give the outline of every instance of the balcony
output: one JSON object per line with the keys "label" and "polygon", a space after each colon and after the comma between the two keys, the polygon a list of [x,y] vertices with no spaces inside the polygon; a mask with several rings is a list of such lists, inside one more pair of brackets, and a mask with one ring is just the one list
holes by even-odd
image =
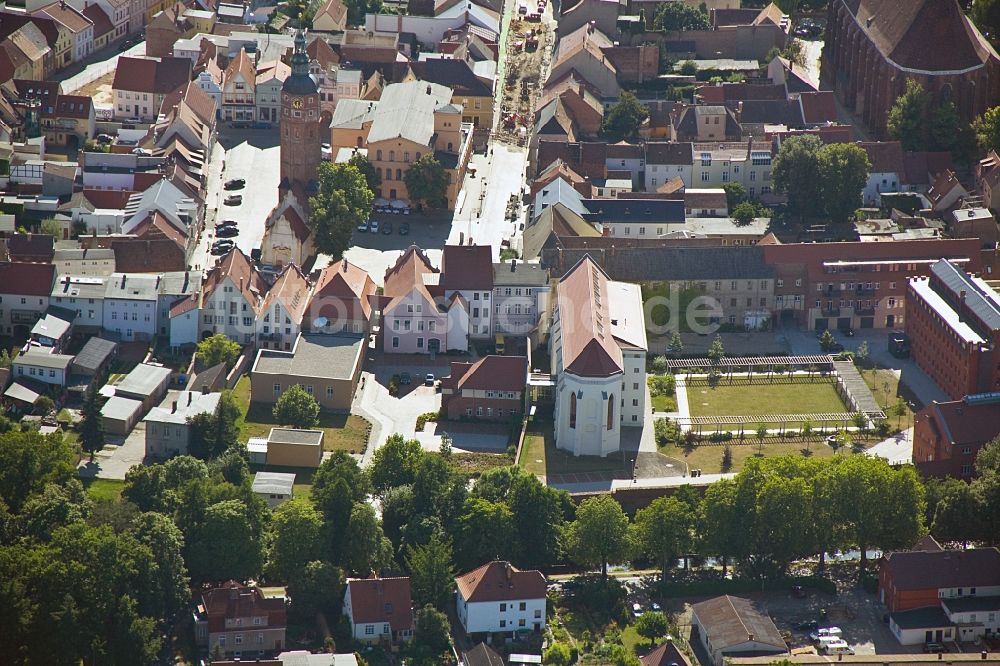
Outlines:
{"label": "balcony", "polygon": [[840,316],[841,312],[841,308],[837,307],[828,307],[824,306],[821,310],[821,316],[828,317],[836,317]]}
{"label": "balcony", "polygon": [[855,314],[859,316],[874,316],[875,312],[875,307],[859,307],[855,309]]}
{"label": "balcony", "polygon": [[33,324],[40,319],[41,314],[33,311],[17,310],[12,310],[10,314],[11,324]]}

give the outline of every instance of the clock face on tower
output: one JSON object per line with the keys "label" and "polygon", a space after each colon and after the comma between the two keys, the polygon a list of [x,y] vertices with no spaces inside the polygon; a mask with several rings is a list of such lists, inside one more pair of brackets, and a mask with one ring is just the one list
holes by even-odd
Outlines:
{"label": "clock face on tower", "polygon": [[296,98],[291,101],[291,106],[296,109],[301,109],[303,105],[303,100],[300,98]]}

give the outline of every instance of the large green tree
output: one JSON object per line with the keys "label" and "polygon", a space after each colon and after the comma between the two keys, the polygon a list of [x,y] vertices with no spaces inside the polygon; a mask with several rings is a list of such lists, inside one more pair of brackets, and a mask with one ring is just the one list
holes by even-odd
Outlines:
{"label": "large green tree", "polygon": [[415,612],[414,619],[414,634],[411,647],[414,659],[419,666],[428,666],[441,663],[441,655],[451,647],[451,630],[447,615],[433,606],[427,605]]}
{"label": "large green tree", "polygon": [[267,545],[266,550],[267,560],[265,570],[270,578],[277,581],[288,581],[303,574],[305,567],[309,562],[320,559],[322,552],[322,541],[323,523],[322,516],[307,499],[296,498],[281,505],[274,511],[267,535]]}
{"label": "large green tree", "polygon": [[82,410],[82,421],[80,427],[80,442],[82,450],[88,453],[92,462],[96,453],[104,448],[105,442],[103,419],[101,412],[101,408],[103,401],[97,390],[96,385],[92,385],[87,392]]}
{"label": "large green tree", "polygon": [[314,396],[306,391],[301,385],[295,384],[286,389],[279,397],[272,411],[275,420],[282,425],[289,425],[295,428],[311,428],[318,424],[319,420],[320,407]]}
{"label": "large green tree", "polygon": [[1000,1],[996,0],[972,0],[969,10],[969,16],[981,32],[991,40],[995,42],[1000,36]]}
{"label": "large green tree", "polygon": [[455,571],[452,565],[453,553],[450,542],[439,534],[435,533],[425,545],[411,546],[407,549],[406,563],[409,570],[414,601],[419,605],[427,605],[444,610],[453,600],[454,579]]}
{"label": "large green tree", "polygon": [[198,360],[204,368],[212,367],[221,363],[225,364],[227,369],[232,368],[238,359],[241,351],[241,346],[223,333],[217,333],[198,342],[196,355]]}
{"label": "large green tree", "polygon": [[667,571],[679,556],[688,552],[692,545],[693,530],[695,517],[687,504],[673,497],[661,497],[637,512],[632,526],[636,548],[645,555],[657,561],[660,565],[662,580],[666,580]]}
{"label": "large green tree", "polygon": [[0,439],[0,497],[14,513],[18,512],[23,502],[32,494],[40,491],[49,483],[63,484],[75,473],[71,450],[60,434],[46,436],[30,430],[26,432],[14,431],[4,433]]}
{"label": "large green tree", "polygon": [[510,560],[516,545],[516,537],[514,516],[510,509],[503,502],[491,502],[484,499],[471,497],[466,500],[463,513],[459,522],[456,559],[463,569],[471,569],[489,561],[497,559]]}
{"label": "large green tree", "polygon": [[446,208],[448,203],[448,189],[451,184],[451,175],[432,153],[425,153],[411,164],[403,175],[403,180],[411,201],[419,202],[428,207],[433,209]]}
{"label": "large green tree", "polygon": [[383,493],[394,487],[412,484],[415,478],[418,464],[424,453],[419,441],[412,439],[406,439],[397,432],[388,437],[384,445],[378,448],[373,455],[368,471],[369,478],[376,493]]}
{"label": "large green tree", "polygon": [[393,549],[391,543],[384,535],[374,508],[366,502],[360,502],[353,505],[348,522],[348,530],[344,536],[345,546],[343,560],[345,569],[357,575],[366,576],[373,572],[379,572],[391,563]]}
{"label": "large green tree", "polygon": [[599,566],[602,578],[606,581],[608,565],[625,561],[629,555],[629,522],[620,505],[609,495],[601,495],[583,500],[577,511],[576,520],[567,527],[567,547],[571,559],[578,564],[589,567]]}
{"label": "large green tree", "polygon": [[854,211],[862,205],[862,191],[868,179],[871,164],[867,154],[861,147],[854,144],[829,144],[820,148],[817,153],[820,173],[820,191],[826,212],[834,222],[846,222]]}
{"label": "large green tree", "polygon": [[988,109],[973,121],[972,126],[975,136],[978,148],[984,154],[992,150],[995,151],[1000,150],[1000,106],[996,106]]}
{"label": "large green tree", "polygon": [[821,139],[812,135],[791,136],[782,141],[773,164],[772,175],[775,191],[784,195],[787,199],[789,213],[802,217],[813,217],[820,212],[822,204],[820,194],[821,180],[820,163],[818,154],[822,146]]}
{"label": "large green tree", "polygon": [[215,458],[237,445],[239,438],[239,429],[237,423],[241,413],[230,391],[224,391],[220,397],[218,407],[214,413],[206,412],[189,417],[190,435],[188,450],[191,456],[204,460]]}
{"label": "large green tree", "polygon": [[649,116],[649,109],[643,104],[630,91],[622,91],[618,101],[606,110],[602,123],[602,133],[612,140],[617,141],[636,137],[643,123]]}
{"label": "large green tree", "polygon": [[653,21],[654,30],[677,31],[700,30],[707,30],[711,28],[708,14],[699,8],[690,6],[682,2],[666,2],[658,5]]}
{"label": "large green tree", "polygon": [[891,137],[900,141],[906,151],[950,151],[959,156],[966,156],[969,127],[960,120],[957,108],[951,100],[938,100],[918,82],[912,79],[907,79],[904,92],[897,98],[890,109],[887,119],[887,129]]}
{"label": "large green tree", "polygon": [[366,156],[360,153],[355,153],[348,161],[349,164],[357,168],[363,175],[370,190],[375,193],[381,183],[381,177],[379,172],[371,163]]}
{"label": "large green tree", "polygon": [[356,226],[368,221],[374,196],[363,173],[354,165],[347,163],[336,163],[325,161],[320,164],[317,172],[318,192],[309,201],[310,208],[309,225],[313,231],[317,250],[334,258],[339,258],[349,246],[351,236]]}
{"label": "large green tree", "polygon": [[234,499],[213,504],[205,510],[203,523],[198,526],[188,547],[187,561],[191,576],[196,581],[224,581],[229,579],[244,580],[256,577],[262,569],[263,561],[262,526],[257,515],[242,502]]}

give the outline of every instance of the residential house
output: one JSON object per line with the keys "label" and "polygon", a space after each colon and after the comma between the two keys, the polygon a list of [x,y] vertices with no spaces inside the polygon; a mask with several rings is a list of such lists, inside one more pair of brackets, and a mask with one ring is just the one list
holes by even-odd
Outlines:
{"label": "residential house", "polygon": [[368,149],[368,158],[381,177],[381,185],[376,192],[377,197],[393,200],[410,201],[404,180],[404,174],[410,163],[431,152],[451,176],[447,194],[447,208],[453,208],[463,180],[472,145],[468,128],[462,125],[463,108],[451,102],[453,95],[452,88],[415,80],[386,86],[379,101],[371,101],[342,99],[338,102],[331,125],[331,144],[334,154],[342,148],[364,147]]}
{"label": "residential house", "polygon": [[254,476],[252,483],[252,492],[260,497],[273,509],[293,498],[293,493],[295,474],[291,473],[285,473],[258,471]]}
{"label": "residential house", "polygon": [[984,206],[991,209],[1000,206],[1000,168],[1000,157],[995,150],[991,150],[983,159],[978,162],[975,168],[976,188],[983,201]]}
{"label": "residential house", "polygon": [[[549,81],[557,81],[572,71],[594,89],[602,100],[614,100],[619,96],[621,89],[616,68],[602,49],[613,47],[613,43],[604,32],[596,28],[588,22],[571,32],[564,33],[557,44],[546,86]],[[603,3],[609,0],[598,0]],[[560,33],[564,29],[560,25]]]}
{"label": "residential house", "polygon": [[92,249],[78,248],[71,248],[63,249],[55,249],[52,262],[56,267],[56,276],[109,277],[114,271],[115,267],[113,250],[101,248]]}
{"label": "residential house", "polygon": [[234,249],[214,265],[208,272],[203,282],[201,316],[202,320],[201,337],[206,337],[216,333],[222,333],[241,344],[251,344],[255,341],[256,321],[262,310],[263,300],[268,288],[262,276],[247,256],[238,249]]}
{"label": "residential house", "polygon": [[503,658],[494,650],[484,643],[480,642],[462,655],[460,666],[506,666]]}
{"label": "residential house", "polygon": [[603,120],[604,108],[596,92],[585,82],[571,71],[558,80],[549,82],[536,105],[535,122],[529,146],[529,158],[535,166],[549,167],[549,165],[535,165],[539,141],[554,141],[575,142],[598,139]]}
{"label": "residential house", "polygon": [[54,256],[54,237],[46,234],[21,233],[17,232],[10,235],[6,240],[6,250],[11,261],[25,262],[50,263]]}
{"label": "residential house", "polygon": [[20,47],[14,41],[5,41],[0,46],[0,80],[21,79],[31,79],[35,74],[35,68],[32,62]]}
{"label": "residential house", "polygon": [[238,657],[256,655],[261,652],[268,653],[279,653],[287,643],[285,638],[287,624],[285,602],[283,598],[266,598],[259,588],[244,586],[234,581],[229,581],[221,586],[202,593],[201,601],[195,614],[195,643],[212,651],[217,647],[227,656]]}
{"label": "residential house", "polygon": [[49,305],[50,295],[55,279],[55,268],[52,264],[34,263],[0,263],[0,324],[4,334],[21,339],[26,339],[33,324],[43,315]]}
{"label": "residential house", "polygon": [[889,613],[889,629],[902,645],[915,645],[928,642],[972,641],[983,635],[984,631],[997,631],[1000,614],[1000,551],[996,548],[972,548],[961,550],[944,550],[933,538],[925,537],[912,550],[884,553],[878,563],[878,589],[879,601]]}
{"label": "residential house", "polygon": [[[28,60],[40,58],[42,60],[43,74],[42,79],[49,79],[56,69],[62,67],[62,55],[70,50],[72,42],[65,30],[60,31],[58,24],[53,20],[39,14],[30,15],[20,12],[1,11],[0,16],[0,44],[10,44]],[[14,78],[11,68],[9,78]],[[31,47],[27,46],[26,41],[32,43]],[[28,54],[25,49],[33,52]],[[18,32],[22,37],[17,37]]]}
{"label": "residential house", "polygon": [[148,410],[159,403],[166,393],[173,373],[171,369],[162,366],[145,363],[141,363],[134,368],[123,380],[114,386],[115,396],[139,401],[142,405],[142,411]]}
{"label": "residential house", "polygon": [[57,282],[51,291],[49,302],[57,306],[72,310],[77,313],[74,325],[80,333],[100,333],[104,327],[104,301],[110,277],[63,274],[58,276]]}
{"label": "residential house", "polygon": [[151,340],[157,333],[157,303],[159,276],[126,274],[114,274],[107,280],[103,306],[104,329],[121,341],[127,342]]}
{"label": "residential house", "polygon": [[82,11],[82,15],[90,21],[93,25],[93,50],[98,51],[104,48],[114,40],[115,32],[115,27],[107,13],[99,3],[85,7]]}
{"label": "residential house", "polygon": [[961,204],[962,200],[970,194],[961,183],[955,173],[949,169],[938,174],[927,191],[927,198],[933,212],[941,214]]}
{"label": "residential house", "polygon": [[249,22],[250,14],[250,7],[241,3],[218,2],[216,8],[217,22],[222,24],[239,25],[245,25]]}
{"label": "residential house", "polygon": [[525,411],[525,388],[528,372],[527,358],[523,356],[509,356],[487,355],[474,362],[451,362],[450,374],[441,379],[441,411],[450,420],[470,419],[507,422],[519,417]]}
{"label": "residential house", "polygon": [[350,333],[367,335],[371,330],[373,311],[373,299],[376,293],[377,287],[366,271],[344,258],[323,268],[312,291],[304,320],[310,331],[314,333]]}
{"label": "residential house", "polygon": [[90,97],[62,94],[58,92],[59,86],[58,82],[32,82],[15,80],[14,83],[20,93],[27,98],[35,98],[41,102],[39,117],[40,128],[47,141],[59,146],[80,147],[88,140],[95,136],[96,119],[93,101]]}
{"label": "residential house", "polygon": [[595,28],[605,34],[612,34],[616,32],[619,14],[622,9],[621,4],[616,0],[579,0],[571,4],[569,3],[560,7],[560,15],[558,16],[559,32],[566,35],[573,33],[582,28],[592,24]]}
{"label": "residential house", "polygon": [[61,35],[64,31],[70,38],[69,60],[63,53],[63,58],[58,64],[63,66],[83,60],[89,56],[94,50],[94,24],[83,13],[64,1],[60,0],[34,11],[31,15],[40,15],[51,19],[56,22]]}
{"label": "residential house", "polygon": [[188,38],[196,34],[196,29],[192,22],[186,18],[186,10],[184,6],[179,4],[169,6],[155,15],[145,28],[146,42],[145,55],[153,57],[163,57],[173,55],[173,45],[180,39]]}
{"label": "residential house", "polygon": [[22,379],[33,380],[44,384],[62,387],[66,385],[69,377],[69,369],[74,357],[73,355],[51,353],[32,347],[26,352],[19,354],[13,361],[11,368],[11,375],[13,379],[18,380]]}
{"label": "residential house", "polygon": [[60,352],[65,346],[68,341],[77,316],[77,311],[53,305],[50,305],[43,316],[35,324],[30,333],[29,344],[33,347],[40,347],[51,352]]}
{"label": "residential house", "polygon": [[496,633],[508,633],[512,635],[527,631],[542,632],[546,624],[546,578],[538,570],[522,571],[505,561],[492,561],[455,578],[456,588],[456,614],[465,631],[469,634]]}
{"label": "residential house", "polygon": [[952,400],[960,400],[965,395],[1000,391],[1000,295],[982,279],[971,275],[945,258],[931,266],[928,278],[916,277],[909,280],[906,304],[906,329],[911,341],[911,355],[916,364],[932,378]]}
{"label": "residential house", "polygon": [[382,315],[383,350],[388,353],[427,353],[454,350],[466,351],[468,347],[469,318],[468,303],[459,293],[447,301],[440,284],[441,275],[423,252],[415,246],[410,246],[386,272],[384,280]]}
{"label": "residential house", "polygon": [[678,647],[673,638],[668,635],[665,642],[650,652],[640,658],[641,666],[693,666],[690,657]]}
{"label": "residential house", "polygon": [[[187,271],[170,271],[158,276],[156,312],[157,310],[157,334],[174,340],[178,346],[183,343],[177,342],[174,336],[179,332],[175,327],[175,322],[172,322],[171,311],[176,304],[190,300],[198,301],[201,284],[197,272]],[[189,321],[189,327],[190,337],[196,340],[197,322],[197,312]]]}
{"label": "residential house", "polygon": [[555,381],[554,431],[556,446],[575,455],[597,455],[603,457],[621,449],[621,426],[641,427],[645,413],[645,360],[647,348],[642,302],[638,285],[613,281],[588,255],[561,278],[557,286],[551,333],[551,366]]}
{"label": "residential house", "polygon": [[280,267],[292,264],[303,266],[316,254],[315,244],[312,231],[306,221],[308,217],[308,200],[310,195],[302,183],[296,182],[282,192],[277,205],[269,214],[265,222],[266,231],[262,244],[261,262],[271,266]]}
{"label": "residential house", "polygon": [[[339,54],[333,49],[325,39],[316,36],[306,47],[306,52],[309,58],[309,74],[316,81],[319,90],[320,110],[327,113],[331,119],[338,99],[338,83],[341,59]],[[361,96],[357,94],[354,98]]]}
{"label": "residential house", "polygon": [[271,61],[258,65],[254,92],[258,120],[277,124],[280,120],[281,98],[281,90],[284,82],[291,73],[290,67],[281,61]]}
{"label": "residential house", "polygon": [[550,291],[548,273],[538,264],[515,260],[493,264],[493,334],[520,337],[529,335],[542,323],[542,319],[549,311]]}
{"label": "residential house", "polygon": [[216,64],[214,58],[208,60],[208,64],[202,71],[198,72],[194,80],[195,84],[213,100],[217,114],[221,114],[222,102],[222,91],[224,71]]}
{"label": "residential house", "polygon": [[256,324],[257,347],[261,349],[271,349],[289,351],[298,338],[302,325],[302,319],[309,301],[310,283],[296,264],[288,264],[282,270],[268,291],[258,313]]}
{"label": "residential house", "polygon": [[142,122],[154,122],[166,96],[191,81],[191,61],[185,58],[165,57],[156,59],[127,56],[120,56],[118,61],[112,86],[114,97],[114,118],[119,121],[137,117]]}
{"label": "residential house", "polygon": [[322,408],[333,411],[345,412],[349,410],[360,376],[368,337],[345,333],[333,334],[298,334],[289,351],[261,348],[250,370],[252,401],[267,404],[275,404],[284,391],[298,384],[315,399]]}
{"label": "residential house", "polygon": [[90,8],[96,5],[101,9],[105,17],[110,22],[111,29],[107,36],[104,46],[114,43],[128,34],[130,6],[130,0],[97,0],[93,2],[89,0],[66,0],[68,4],[81,12],[95,23],[94,34],[94,51],[98,50],[103,47],[98,45],[98,37],[105,28],[99,28],[98,23],[90,14]]}
{"label": "residential house", "polygon": [[493,87],[489,81],[485,81],[477,76],[468,62],[460,59],[442,58],[429,58],[425,60],[410,62],[409,71],[404,81],[418,80],[437,84],[452,89],[452,103],[463,108],[462,123],[471,123],[475,127],[492,128],[493,116]]}
{"label": "residential house", "polygon": [[771,177],[772,161],[772,145],[768,142],[755,142],[751,140],[744,143],[696,143],[692,145],[693,157],[692,182],[684,181],[687,186],[707,188],[719,188],[729,182],[741,183],[752,198],[771,194],[773,185]]}
{"label": "residential house", "polygon": [[1000,397],[995,393],[968,395],[959,400],[941,402],[933,401],[917,413],[914,420],[913,447],[913,463],[925,477],[950,477],[969,478],[974,474],[976,456],[981,448],[1000,434]]}
{"label": "residential house", "polygon": [[991,250],[997,247],[997,243],[1000,242],[1000,229],[993,214],[987,207],[974,207],[967,204],[965,207],[951,211],[946,217],[950,236],[954,238],[975,238],[981,241],[984,250]]}
{"label": "residential house", "polygon": [[868,180],[863,190],[864,205],[875,207],[882,205],[880,195],[885,192],[893,193],[901,191],[900,186],[901,182],[905,176],[905,165],[902,145],[897,141],[888,141],[884,142],[857,142],[859,146],[865,150],[871,164]]}
{"label": "residential house", "polygon": [[469,306],[469,337],[473,339],[484,339],[489,337],[492,331],[491,316],[491,299],[493,283],[492,248],[487,245],[446,245],[442,253],[440,283],[445,299],[450,301],[457,293]]}
{"label": "residential house", "polygon": [[[16,54],[15,50],[22,54],[27,63],[29,74],[26,78],[36,81],[42,81],[47,79],[54,69],[53,63],[54,53],[41,29],[34,23],[29,22],[14,30],[7,39],[13,49],[9,51],[15,61],[20,60],[20,55]],[[12,73],[8,80],[15,78]]]}
{"label": "residential house", "polygon": [[355,640],[368,644],[387,643],[395,645],[402,641],[409,641],[413,634],[414,623],[410,581],[409,577],[383,578],[374,577],[366,579],[352,579],[348,581],[343,604],[343,610],[351,626],[351,635]]}
{"label": "residential house", "polygon": [[688,105],[675,110],[671,115],[670,138],[671,142],[739,142],[743,136],[743,130],[733,110],[723,105]]}
{"label": "residential house", "polygon": [[644,184],[646,192],[652,192],[673,178],[681,178],[685,185],[694,186],[692,145],[688,143],[660,142],[646,142],[645,147],[645,156]]}
{"label": "residential house", "polygon": [[246,121],[251,122],[256,118],[255,109],[256,99],[255,95],[256,79],[256,68],[252,59],[247,53],[242,47],[239,52],[230,62],[224,73],[223,80],[221,115],[224,121]]}
{"label": "residential house", "polygon": [[499,13],[474,3],[456,2],[432,16],[380,14],[366,14],[365,19],[364,32],[400,35],[404,33],[412,33],[417,43],[425,46],[428,51],[445,37],[449,31],[461,28],[466,25],[474,25],[498,35],[500,31]]}
{"label": "residential house", "polygon": [[715,666],[722,666],[728,656],[744,656],[759,655],[774,656],[788,654],[788,648],[781,634],[769,616],[757,610],[750,600],[726,595],[692,605],[692,629],[691,642],[699,642]]}
{"label": "residential house", "polygon": [[192,431],[191,418],[203,414],[215,415],[218,410],[221,393],[207,393],[191,391],[181,391],[171,395],[170,407],[163,406],[153,407],[143,420],[145,424],[145,456],[163,459],[188,454]]}
{"label": "residential house", "polygon": [[683,195],[685,215],[696,217],[729,217],[728,205],[726,192],[721,188],[685,188]]}
{"label": "residential house", "polygon": [[346,5],[340,0],[326,0],[319,8],[316,12],[312,24],[313,30],[323,32],[343,32],[347,27],[347,15],[348,11]]}

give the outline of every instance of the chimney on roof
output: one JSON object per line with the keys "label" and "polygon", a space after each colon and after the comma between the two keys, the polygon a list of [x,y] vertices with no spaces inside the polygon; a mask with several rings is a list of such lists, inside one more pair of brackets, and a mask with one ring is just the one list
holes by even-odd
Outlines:
{"label": "chimney on roof", "polygon": [[347,266],[348,262],[347,262],[346,258],[342,260],[342,269],[345,273],[347,270]]}
{"label": "chimney on roof", "polygon": [[178,403],[175,399],[174,401],[172,401],[171,413],[177,413]]}
{"label": "chimney on roof", "polygon": [[190,406],[192,402],[193,398],[193,393],[190,391],[188,391],[188,406]]}
{"label": "chimney on roof", "polygon": [[201,391],[202,395],[207,395],[209,392],[209,388],[207,383],[203,383],[205,384],[202,384]]}

